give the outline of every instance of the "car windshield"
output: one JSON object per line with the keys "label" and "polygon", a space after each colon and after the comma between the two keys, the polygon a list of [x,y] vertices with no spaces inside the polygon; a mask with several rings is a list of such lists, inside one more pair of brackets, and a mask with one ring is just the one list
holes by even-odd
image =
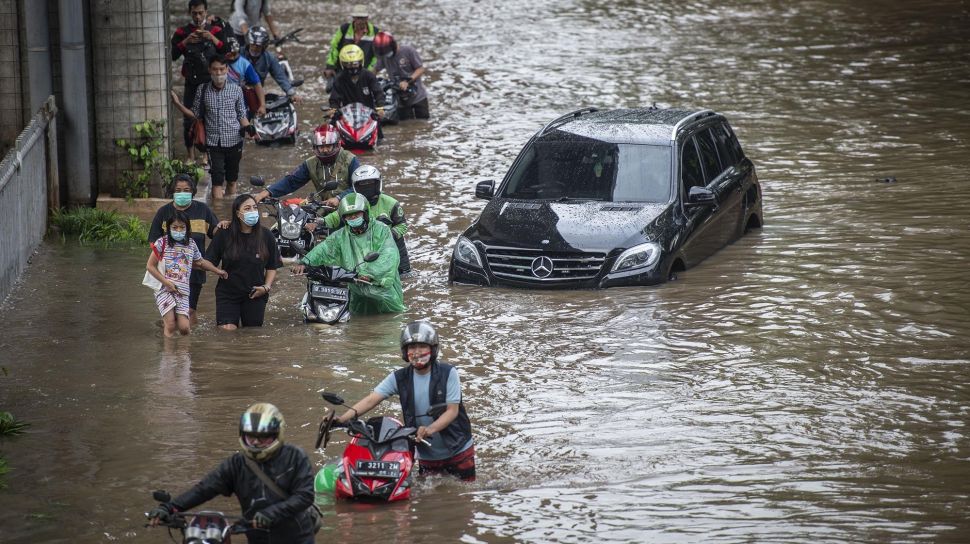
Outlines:
{"label": "car windshield", "polygon": [[536,200],[579,200],[653,202],[668,202],[670,195],[670,148],[666,146],[635,144],[617,144],[557,131],[534,142],[523,152],[500,196],[506,198]]}

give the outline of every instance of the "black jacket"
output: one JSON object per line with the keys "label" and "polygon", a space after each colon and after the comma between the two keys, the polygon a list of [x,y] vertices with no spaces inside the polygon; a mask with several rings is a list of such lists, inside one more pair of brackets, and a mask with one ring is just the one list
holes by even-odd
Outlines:
{"label": "black jacket", "polygon": [[361,70],[356,82],[352,80],[351,75],[345,70],[336,76],[333,88],[329,98],[329,105],[333,108],[340,108],[348,104],[359,102],[372,109],[384,106],[384,95],[376,76],[368,70]]}
{"label": "black jacket", "polygon": [[314,523],[308,511],[314,500],[314,476],[310,460],[302,450],[285,443],[277,454],[267,461],[259,463],[262,469],[281,489],[289,494],[289,498],[285,499],[276,496],[247,466],[241,453],[237,453],[225,460],[191,489],[176,498],[172,503],[181,511],[189,510],[219,495],[236,495],[245,518],[250,521],[260,510],[274,522],[269,532],[252,530],[247,532],[247,538],[250,543],[280,543],[306,540],[314,535]]}

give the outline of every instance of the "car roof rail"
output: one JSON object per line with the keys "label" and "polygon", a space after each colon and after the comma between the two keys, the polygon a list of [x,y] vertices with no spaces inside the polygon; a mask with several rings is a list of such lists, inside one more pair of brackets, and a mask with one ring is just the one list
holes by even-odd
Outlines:
{"label": "car roof rail", "polygon": [[555,119],[544,126],[539,132],[537,136],[541,136],[547,133],[548,131],[584,114],[597,112],[600,109],[593,107],[586,107],[570,112]]}
{"label": "car roof rail", "polygon": [[676,123],[671,132],[671,140],[675,140],[679,129],[683,126],[692,121],[715,114],[715,112],[711,110],[706,109],[697,111],[683,118]]}

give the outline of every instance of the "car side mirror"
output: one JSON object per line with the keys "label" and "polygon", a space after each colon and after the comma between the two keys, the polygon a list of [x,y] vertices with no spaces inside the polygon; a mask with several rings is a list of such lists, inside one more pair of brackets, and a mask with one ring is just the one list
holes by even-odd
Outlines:
{"label": "car side mirror", "polygon": [[265,184],[264,180],[262,176],[251,176],[249,179],[250,184],[253,186],[259,187],[263,187]]}
{"label": "car side mirror", "polygon": [[477,199],[478,198],[489,200],[494,196],[495,183],[494,180],[488,180],[480,182],[476,185],[475,195]]}
{"label": "car side mirror", "polygon": [[713,191],[705,187],[695,186],[690,188],[687,199],[686,206],[690,207],[697,206],[712,206],[716,204],[716,196]]}

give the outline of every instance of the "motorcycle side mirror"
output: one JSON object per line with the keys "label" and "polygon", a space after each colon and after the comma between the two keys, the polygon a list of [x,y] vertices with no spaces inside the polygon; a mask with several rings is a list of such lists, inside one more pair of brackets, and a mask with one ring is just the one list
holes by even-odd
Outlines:
{"label": "motorcycle side mirror", "polygon": [[301,86],[304,82],[304,80],[302,79],[296,79],[291,82],[291,86],[295,88]]}
{"label": "motorcycle side mirror", "polygon": [[448,405],[447,403],[440,403],[431,406],[426,414],[429,416],[436,419],[442,415],[447,409]]}
{"label": "motorcycle side mirror", "polygon": [[373,252],[368,254],[364,257],[363,261],[366,262],[370,263],[376,261],[380,256],[380,254],[376,252]]}
{"label": "motorcycle side mirror", "polygon": [[339,184],[336,180],[332,180],[325,183],[321,192],[333,191],[334,190],[338,188]]}
{"label": "motorcycle side mirror", "polygon": [[152,494],[154,500],[161,503],[167,503],[171,501],[171,495],[167,491],[161,490],[155,490]]}
{"label": "motorcycle side mirror", "polygon": [[251,176],[249,180],[249,181],[252,186],[261,187],[265,185],[265,182],[262,176]]}
{"label": "motorcycle side mirror", "polygon": [[326,392],[321,392],[322,398],[328,402],[335,405],[344,405],[345,401],[342,397],[334,393]]}
{"label": "motorcycle side mirror", "polygon": [[304,257],[307,253],[306,249],[296,241],[290,241],[288,246],[298,254]]}

